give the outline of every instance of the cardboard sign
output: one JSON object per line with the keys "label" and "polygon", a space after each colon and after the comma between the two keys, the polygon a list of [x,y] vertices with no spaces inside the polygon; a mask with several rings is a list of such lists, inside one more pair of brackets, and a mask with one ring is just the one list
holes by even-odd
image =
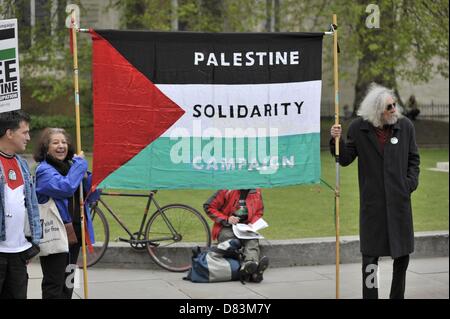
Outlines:
{"label": "cardboard sign", "polygon": [[21,107],[20,84],[19,59],[18,46],[17,19],[10,19],[8,20],[0,20],[0,113],[20,109]]}

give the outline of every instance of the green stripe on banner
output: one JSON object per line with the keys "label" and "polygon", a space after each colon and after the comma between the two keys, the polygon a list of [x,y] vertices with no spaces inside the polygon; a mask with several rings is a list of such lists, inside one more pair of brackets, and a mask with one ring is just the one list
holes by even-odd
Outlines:
{"label": "green stripe on banner", "polygon": [[[159,138],[147,147],[127,163],[111,174],[100,184],[99,188],[137,189],[143,190],[156,189],[237,189],[259,187],[273,187],[298,184],[320,183],[320,133],[307,134],[278,137],[278,153],[270,151],[269,138],[256,138],[236,139],[219,138],[214,141],[225,149],[225,145],[232,145],[235,153],[237,149],[246,152],[245,158],[233,159],[233,155],[220,158],[227,158],[227,163],[214,157],[209,159],[194,155],[196,147],[206,154],[212,144],[211,140],[203,140],[199,137],[189,137],[184,140],[172,140],[168,137]],[[268,160],[261,156],[254,156],[260,151],[265,152],[259,145],[266,144],[266,152],[273,164],[278,163],[278,166],[272,165],[267,165]],[[188,163],[174,163],[182,158],[183,153]],[[256,145],[255,151],[248,153],[249,145]],[[176,149],[181,146],[185,147]]]}
{"label": "green stripe on banner", "polygon": [[0,61],[14,59],[16,56],[16,49],[14,48],[9,48],[11,49],[0,50]]}

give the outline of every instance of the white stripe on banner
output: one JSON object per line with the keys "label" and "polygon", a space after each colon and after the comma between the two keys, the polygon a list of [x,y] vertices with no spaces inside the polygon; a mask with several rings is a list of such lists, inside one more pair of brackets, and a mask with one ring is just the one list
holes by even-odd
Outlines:
{"label": "white stripe on banner", "polygon": [[188,136],[199,137],[203,136],[242,137],[249,135],[244,131],[249,128],[257,129],[258,137],[269,136],[285,136],[320,132],[320,116],[321,80],[314,81],[287,83],[265,84],[229,85],[179,84],[157,84],[158,88],[187,112],[168,130],[161,137],[180,136]]}
{"label": "white stripe on banner", "polygon": [[0,40],[1,42],[2,49],[5,48],[12,48],[16,47],[17,43],[17,39],[15,38],[11,38],[13,39],[8,39]]}

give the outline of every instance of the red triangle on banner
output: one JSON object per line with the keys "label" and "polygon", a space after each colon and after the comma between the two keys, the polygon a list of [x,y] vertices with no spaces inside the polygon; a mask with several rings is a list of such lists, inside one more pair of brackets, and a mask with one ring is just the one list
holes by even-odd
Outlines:
{"label": "red triangle on banner", "polygon": [[159,137],[186,112],[165,95],[145,76],[132,65],[107,41],[95,32],[90,30],[93,40],[93,82],[94,126],[93,171],[92,190],[96,187],[108,176],[135,156],[144,148]]}

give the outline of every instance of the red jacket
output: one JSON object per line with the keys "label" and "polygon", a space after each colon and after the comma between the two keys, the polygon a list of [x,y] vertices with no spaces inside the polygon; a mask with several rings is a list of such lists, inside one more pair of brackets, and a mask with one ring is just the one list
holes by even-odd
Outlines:
{"label": "red jacket", "polygon": [[[214,240],[218,238],[219,233],[224,225],[230,225],[227,221],[229,216],[231,216],[239,207],[240,190],[219,190],[212,196],[208,200],[204,205],[204,209],[207,215],[215,222],[212,231],[212,237]],[[246,204],[248,211],[248,223],[253,223],[261,217],[263,216],[264,206],[260,189],[251,189],[246,199]]]}

